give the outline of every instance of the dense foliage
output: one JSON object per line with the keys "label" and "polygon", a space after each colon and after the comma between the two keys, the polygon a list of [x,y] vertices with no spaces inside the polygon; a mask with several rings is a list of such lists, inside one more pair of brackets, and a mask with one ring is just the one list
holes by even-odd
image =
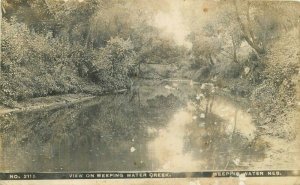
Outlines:
{"label": "dense foliage", "polygon": [[11,100],[21,100],[32,97],[44,96],[53,94],[70,93],[74,93],[80,91],[80,81],[75,61],[77,58],[74,54],[81,46],[76,47],[72,46],[67,42],[57,38],[54,38],[50,35],[43,36],[33,33],[31,33],[26,25],[13,21],[9,22],[2,20],[2,51],[1,74],[1,92],[0,90],[1,103],[12,103]]}
{"label": "dense foliage", "polygon": [[129,87],[129,77],[140,75],[140,64],[148,62],[161,63],[177,55],[178,49],[171,40],[159,38],[159,30],[146,22],[151,20],[150,15],[158,11],[148,7],[140,6],[140,8],[146,8],[148,13],[141,14],[141,10],[136,7],[140,4],[131,5],[132,2],[122,1],[88,0],[81,2],[73,0],[65,1],[56,1],[38,0],[31,1],[21,0],[19,1],[3,1],[2,6],[2,42],[1,46],[2,50],[0,89],[0,103],[9,106],[15,106],[16,102],[29,98],[59,94],[85,92],[98,94],[102,92],[125,88]]}

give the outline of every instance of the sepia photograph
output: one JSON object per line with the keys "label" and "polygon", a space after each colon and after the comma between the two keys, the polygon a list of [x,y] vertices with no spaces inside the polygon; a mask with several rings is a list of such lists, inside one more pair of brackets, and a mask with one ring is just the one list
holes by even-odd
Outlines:
{"label": "sepia photograph", "polygon": [[178,185],[261,185],[265,184],[300,185],[300,1],[200,0],[1,0],[0,118],[0,185],[21,184],[35,185],[44,184],[83,184]]}

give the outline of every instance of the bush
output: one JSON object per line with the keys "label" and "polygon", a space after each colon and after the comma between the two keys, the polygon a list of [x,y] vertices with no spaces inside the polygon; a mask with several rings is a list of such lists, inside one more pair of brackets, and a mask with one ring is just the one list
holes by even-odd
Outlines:
{"label": "bush", "polygon": [[293,82],[291,80],[292,76],[296,73],[296,67],[291,65],[287,66],[282,65],[278,65],[275,67],[269,66],[262,75],[265,79],[262,84],[257,85],[251,96],[251,100],[259,122],[260,124],[264,124],[272,122],[276,120],[278,116],[282,115],[290,110],[294,106],[295,90]]}
{"label": "bush", "polygon": [[23,24],[15,21],[8,22],[4,19],[2,26],[2,41],[1,45],[2,51],[2,55],[1,68],[2,70],[0,82],[1,87],[0,92],[1,97],[0,102],[5,105],[12,105],[11,102],[16,101],[20,101],[28,98],[44,96],[55,94],[70,93],[78,91],[80,88],[78,70],[74,61],[76,61],[78,57],[73,55],[79,47],[74,47],[67,42],[57,38],[53,38],[50,34],[46,35],[40,35],[29,31],[27,27]]}
{"label": "bush", "polygon": [[131,41],[122,39],[122,38],[117,37],[115,38],[111,38],[108,42],[106,47],[100,49],[95,58],[91,72],[91,76],[90,76],[95,83],[99,84],[103,87],[107,88],[109,90],[124,88],[127,86],[129,78],[128,77],[129,69],[132,70],[132,66],[134,66],[134,63],[136,55],[135,55]]}

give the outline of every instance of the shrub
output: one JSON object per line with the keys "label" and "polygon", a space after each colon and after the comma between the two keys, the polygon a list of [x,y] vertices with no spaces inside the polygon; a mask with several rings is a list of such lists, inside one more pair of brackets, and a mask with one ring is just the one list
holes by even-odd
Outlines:
{"label": "shrub", "polygon": [[131,69],[134,63],[135,59],[135,55],[131,41],[122,39],[122,38],[117,37],[115,38],[111,38],[107,43],[106,47],[100,49],[95,58],[93,62],[93,66],[91,74],[91,77],[95,83],[97,83],[104,87],[105,87],[111,90],[114,89],[123,88],[127,86],[129,78],[128,77],[129,69]]}
{"label": "shrub", "polygon": [[78,71],[75,61],[78,59],[78,56],[72,54],[78,50],[78,47],[74,47],[67,42],[51,36],[51,34],[45,35],[40,35],[30,31],[26,26],[13,20],[10,23],[3,19],[2,30],[2,41],[1,45],[2,51],[2,55],[1,68],[2,70],[0,82],[1,87],[0,92],[1,98],[0,103],[7,105],[11,104],[12,101],[18,101],[33,97],[46,96],[52,94],[71,93],[79,90],[80,82]]}

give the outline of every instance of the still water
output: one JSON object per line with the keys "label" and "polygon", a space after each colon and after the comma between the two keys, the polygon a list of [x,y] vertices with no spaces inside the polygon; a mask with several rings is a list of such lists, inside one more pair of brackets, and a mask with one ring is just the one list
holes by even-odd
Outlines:
{"label": "still water", "polygon": [[1,127],[0,162],[0,171],[12,172],[31,171],[55,172],[64,171],[127,171],[150,170],[187,171],[237,169],[246,169],[250,161],[258,161],[264,158],[264,146],[256,138],[256,128],[249,113],[231,100],[217,93],[218,89],[214,88],[212,84],[194,84],[192,81],[174,81],[146,82],[140,83],[132,91],[121,94],[98,97],[87,102],[65,106],[49,110],[30,111],[8,115],[0,118]]}

